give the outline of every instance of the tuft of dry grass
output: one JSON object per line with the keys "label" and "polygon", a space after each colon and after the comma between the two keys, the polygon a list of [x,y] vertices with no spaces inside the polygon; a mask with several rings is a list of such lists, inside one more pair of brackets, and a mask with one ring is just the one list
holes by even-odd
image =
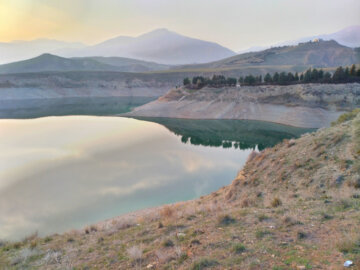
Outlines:
{"label": "tuft of dry grass", "polygon": [[171,219],[174,215],[174,211],[172,207],[168,205],[164,206],[160,211],[160,216],[164,219]]}
{"label": "tuft of dry grass", "polygon": [[275,197],[271,202],[271,206],[275,208],[280,206],[282,205],[282,201],[277,197]]}
{"label": "tuft of dry grass", "polygon": [[129,257],[135,261],[137,261],[141,260],[143,254],[143,250],[142,246],[133,246],[126,249],[126,251]]}

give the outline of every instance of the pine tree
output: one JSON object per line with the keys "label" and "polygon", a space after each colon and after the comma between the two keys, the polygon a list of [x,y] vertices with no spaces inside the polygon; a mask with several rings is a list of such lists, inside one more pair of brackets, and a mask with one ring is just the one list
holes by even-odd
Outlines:
{"label": "pine tree", "polygon": [[184,86],[187,86],[191,83],[189,78],[184,78],[183,83]]}
{"label": "pine tree", "polygon": [[324,82],[326,82],[330,83],[331,81],[331,74],[328,72],[327,71],[324,75],[324,80],[323,78]]}
{"label": "pine tree", "polygon": [[345,72],[344,70],[341,66],[337,68],[333,76],[333,82],[340,82],[345,80]]}
{"label": "pine tree", "polygon": [[272,82],[272,78],[270,74],[268,73],[267,73],[264,78],[264,81],[267,83],[271,83]]}
{"label": "pine tree", "polygon": [[299,81],[299,76],[297,72],[296,72],[294,76],[294,79],[296,82]]}
{"label": "pine tree", "polygon": [[354,63],[351,67],[350,71],[350,75],[352,76],[356,76],[356,67]]}
{"label": "pine tree", "polygon": [[312,81],[312,71],[310,67],[305,73],[304,76],[303,81],[306,83],[308,83]]}
{"label": "pine tree", "polygon": [[276,73],[274,74],[272,79],[274,83],[275,82],[279,82],[279,73],[278,72],[274,72]]}

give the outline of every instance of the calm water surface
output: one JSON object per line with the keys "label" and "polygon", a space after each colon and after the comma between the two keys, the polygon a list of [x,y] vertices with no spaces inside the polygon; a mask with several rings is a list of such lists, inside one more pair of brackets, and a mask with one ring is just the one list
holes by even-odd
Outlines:
{"label": "calm water surface", "polygon": [[253,149],[271,146],[284,138],[297,137],[306,130],[259,122],[243,121],[151,119],[147,121],[117,117],[75,116],[63,116],[23,120],[5,119],[0,120],[0,239],[16,240],[36,231],[43,235],[77,228],[135,210],[199,197],[230,183],[244,164],[249,154]]}

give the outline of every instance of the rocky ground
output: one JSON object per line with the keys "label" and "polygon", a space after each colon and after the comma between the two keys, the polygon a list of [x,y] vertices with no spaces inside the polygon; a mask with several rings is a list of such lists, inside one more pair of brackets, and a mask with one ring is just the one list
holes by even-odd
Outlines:
{"label": "rocky ground", "polygon": [[196,200],[161,207],[134,213],[60,235],[53,235],[43,238],[33,235],[17,243],[4,242],[0,244],[0,269],[222,269],[270,269],[274,270],[297,269],[344,269],[343,265],[346,260],[351,260],[354,264],[351,269],[360,269],[360,111],[344,115],[331,128],[321,129],[314,133],[309,133],[296,140],[286,140],[272,148],[251,154],[248,161],[231,185]]}
{"label": "rocky ground", "polygon": [[204,119],[237,119],[256,120],[272,122],[300,127],[311,128],[317,128],[327,126],[344,112],[348,111],[360,106],[360,84],[354,83],[352,84],[302,84],[286,86],[247,86],[239,88],[210,88],[206,87],[199,90],[191,90],[184,88],[173,89],[157,100],[137,108],[127,115],[139,117],[162,117],[181,118]]}

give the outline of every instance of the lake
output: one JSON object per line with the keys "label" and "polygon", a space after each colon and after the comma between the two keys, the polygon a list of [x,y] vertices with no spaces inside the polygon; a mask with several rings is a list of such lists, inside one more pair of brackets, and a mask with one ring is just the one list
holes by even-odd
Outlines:
{"label": "lake", "polygon": [[0,239],[17,240],[37,231],[41,236],[53,233],[60,233],[71,229],[75,229],[132,211],[164,204],[193,199],[212,192],[230,183],[244,164],[249,154],[254,150],[272,146],[285,138],[297,137],[310,130],[254,121],[226,120],[189,120],[158,118],[150,119],[133,119],[120,117],[92,116],[62,116],[31,119],[0,119]]}

